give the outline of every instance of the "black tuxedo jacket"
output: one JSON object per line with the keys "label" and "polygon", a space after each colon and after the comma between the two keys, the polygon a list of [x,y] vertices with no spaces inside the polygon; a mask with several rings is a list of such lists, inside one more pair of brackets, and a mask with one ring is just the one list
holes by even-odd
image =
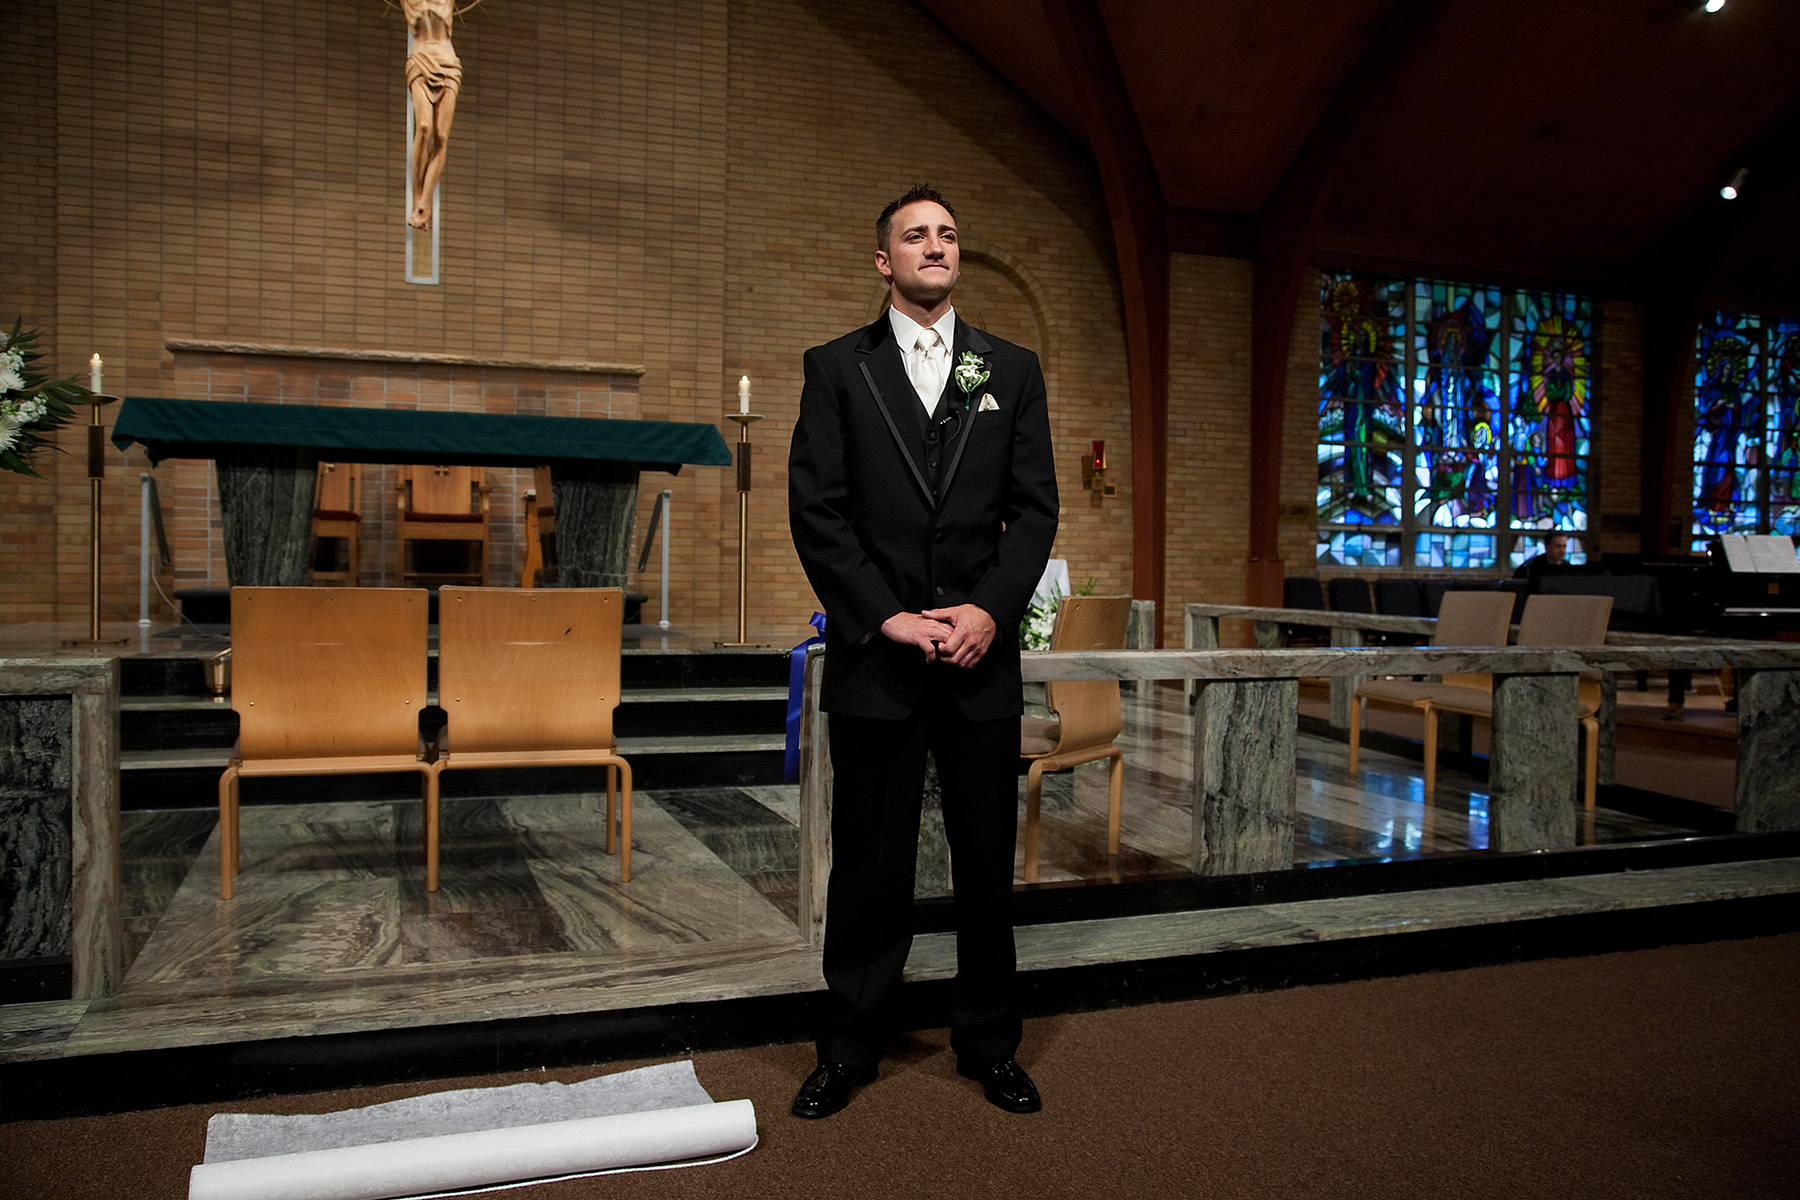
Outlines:
{"label": "black tuxedo jacket", "polygon": [[[1044,381],[1035,354],[956,320],[950,377],[936,412],[958,411],[953,435],[940,448],[936,487],[922,444],[919,400],[907,373],[886,312],[874,324],[806,352],[801,407],[789,459],[790,524],[802,565],[828,616],[823,705],[828,712],[896,720],[913,712],[928,691],[946,690],[963,715],[973,720],[1003,719],[1023,712],[1017,630],[1050,553],[1057,526],[1058,502]],[[926,663],[920,649],[881,637],[879,626],[895,613],[975,603],[993,616],[999,630],[985,657],[973,669]],[[954,370],[968,351],[978,355],[990,377],[965,397]]]}

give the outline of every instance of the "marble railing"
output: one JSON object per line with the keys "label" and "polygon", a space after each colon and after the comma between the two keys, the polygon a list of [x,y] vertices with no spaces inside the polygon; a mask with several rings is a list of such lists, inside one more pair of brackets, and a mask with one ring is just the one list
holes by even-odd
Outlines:
{"label": "marble railing", "polygon": [[[1494,689],[1489,782],[1490,847],[1504,852],[1570,848],[1576,844],[1579,781],[1577,683],[1582,672],[1733,668],[1740,677],[1736,827],[1741,833],[1800,829],[1800,645],[1692,641],[1684,644],[1585,647],[1264,649],[1167,651],[1140,650],[1026,654],[1023,669],[1027,682],[1069,679],[1190,680],[1196,683],[1192,736],[1194,797],[1189,867],[1195,874],[1216,875],[1291,868],[1294,862],[1298,682],[1302,677],[1357,678],[1378,675],[1492,674]],[[801,930],[812,939],[822,935],[829,848],[831,768],[826,738],[827,718],[817,705],[824,649],[809,651],[801,728]]]}
{"label": "marble railing", "polygon": [[118,664],[112,658],[0,658],[0,851],[0,968],[27,968],[68,957],[73,999],[96,999],[112,992],[122,971],[123,939],[119,907]]}

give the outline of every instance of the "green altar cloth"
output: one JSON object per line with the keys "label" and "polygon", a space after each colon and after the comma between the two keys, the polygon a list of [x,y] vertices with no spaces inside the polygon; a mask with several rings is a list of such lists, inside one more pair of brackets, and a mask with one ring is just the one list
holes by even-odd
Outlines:
{"label": "green altar cloth", "polygon": [[678,473],[683,464],[726,466],[734,461],[717,427],[692,423],[126,397],[120,407],[111,439],[121,451],[142,442],[153,464],[169,458],[210,459],[216,462],[227,574],[232,585],[299,586],[308,582],[315,472],[319,461],[396,464],[532,467],[548,463],[552,474],[561,587],[625,586],[640,469]]}
{"label": "green altar cloth", "polygon": [[167,458],[221,459],[253,447],[312,449],[324,460],[369,463],[512,466],[527,467],[559,460],[595,460],[631,463],[676,474],[682,464],[729,466],[732,457],[716,426],[682,422],[554,417],[129,397],[121,404],[111,440],[121,450],[142,442],[153,464]]}

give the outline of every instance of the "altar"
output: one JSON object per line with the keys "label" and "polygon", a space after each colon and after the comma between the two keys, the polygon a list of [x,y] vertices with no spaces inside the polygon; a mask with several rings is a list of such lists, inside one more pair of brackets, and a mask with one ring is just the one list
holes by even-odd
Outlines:
{"label": "altar", "polygon": [[152,464],[168,459],[212,459],[217,467],[227,573],[234,586],[300,586],[307,583],[316,469],[320,462],[551,467],[558,523],[562,583],[566,586],[620,586],[624,581],[639,475],[645,469],[677,474],[683,465],[728,466],[732,458],[716,427],[699,423],[128,397],[121,406],[111,440],[120,450],[142,443]]}

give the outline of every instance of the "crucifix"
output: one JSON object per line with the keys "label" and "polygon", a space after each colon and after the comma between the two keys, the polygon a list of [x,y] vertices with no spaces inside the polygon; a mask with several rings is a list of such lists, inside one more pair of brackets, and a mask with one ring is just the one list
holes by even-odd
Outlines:
{"label": "crucifix", "polygon": [[[408,52],[404,70],[408,94],[408,145],[406,202],[406,279],[408,283],[433,284],[438,283],[439,237],[439,185],[447,157],[448,140],[462,79],[462,67],[450,39],[455,0],[398,0],[408,26]],[[416,250],[424,233],[429,232],[429,269],[420,269]]]}

